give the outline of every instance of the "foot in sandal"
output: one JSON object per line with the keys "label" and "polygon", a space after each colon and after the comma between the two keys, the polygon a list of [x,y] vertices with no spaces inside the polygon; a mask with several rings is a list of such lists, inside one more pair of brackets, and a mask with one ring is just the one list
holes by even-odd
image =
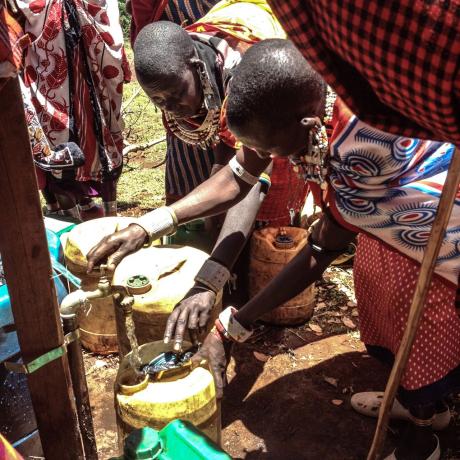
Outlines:
{"label": "foot in sandal", "polygon": [[430,427],[420,428],[411,424],[401,438],[397,448],[388,456],[383,460],[439,460],[441,455],[440,443],[438,437],[432,433]]}
{"label": "foot in sandal", "polygon": [[[383,392],[361,392],[353,395],[351,399],[351,405],[355,411],[363,415],[377,418],[383,399]],[[448,407],[444,406],[434,415],[432,428],[436,431],[444,430],[449,425],[451,418],[451,413]],[[410,415],[409,410],[404,407],[397,399],[395,399],[390,416],[393,419],[410,420]]]}

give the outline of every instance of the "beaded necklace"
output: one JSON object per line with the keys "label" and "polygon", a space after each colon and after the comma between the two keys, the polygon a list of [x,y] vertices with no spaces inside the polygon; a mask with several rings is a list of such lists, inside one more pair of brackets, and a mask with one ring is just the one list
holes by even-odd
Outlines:
{"label": "beaded necklace", "polygon": [[214,145],[219,141],[220,118],[221,108],[218,95],[216,95],[213,88],[204,62],[198,60],[197,67],[203,93],[203,100],[202,111],[206,111],[205,117],[202,123],[197,127],[186,126],[178,120],[169,112],[164,112],[166,122],[170,130],[175,136],[183,141],[187,144],[194,145],[198,145],[205,149]]}
{"label": "beaded necklace", "polygon": [[322,125],[309,130],[306,154],[298,157],[290,157],[290,160],[293,165],[294,171],[300,175],[304,180],[320,184],[321,188],[324,189],[327,187],[326,178],[328,172],[327,157],[329,146],[326,125],[331,124],[334,104],[336,99],[336,95],[328,85],[325,106],[325,114],[323,118]]}

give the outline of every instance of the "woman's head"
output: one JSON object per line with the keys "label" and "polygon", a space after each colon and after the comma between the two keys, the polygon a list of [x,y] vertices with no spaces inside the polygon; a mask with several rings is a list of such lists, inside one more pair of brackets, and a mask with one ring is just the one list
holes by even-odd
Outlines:
{"label": "woman's head", "polygon": [[178,118],[190,117],[198,113],[201,107],[203,95],[200,81],[195,62],[197,58],[193,42],[187,32],[179,26],[171,22],[165,21],[158,21],[144,27],[137,36],[134,46],[134,62],[136,74],[140,84],[153,103],[161,109],[166,111]]}
{"label": "woman's head", "polygon": [[253,45],[245,54],[235,71],[231,80],[227,108],[227,119],[230,130],[247,146],[255,149],[263,155],[282,156],[296,155],[305,148],[308,132],[323,116],[326,88],[324,82],[290,41],[279,39],[269,39]]}

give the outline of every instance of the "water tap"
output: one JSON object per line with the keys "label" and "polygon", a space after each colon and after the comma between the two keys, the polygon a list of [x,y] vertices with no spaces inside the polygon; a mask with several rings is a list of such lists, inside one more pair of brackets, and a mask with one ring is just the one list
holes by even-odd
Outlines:
{"label": "water tap", "polygon": [[70,318],[75,316],[81,308],[85,308],[88,304],[88,301],[92,299],[106,297],[112,294],[112,289],[110,281],[106,274],[107,268],[106,264],[100,266],[101,275],[96,289],[91,291],[86,291],[79,289],[68,294],[62,301],[60,305],[60,314],[62,318]]}

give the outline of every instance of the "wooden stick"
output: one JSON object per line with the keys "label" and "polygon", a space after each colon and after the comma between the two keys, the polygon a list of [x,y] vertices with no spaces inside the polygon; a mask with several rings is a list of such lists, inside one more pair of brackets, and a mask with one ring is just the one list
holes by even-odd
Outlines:
{"label": "wooden stick", "polygon": [[372,460],[379,460],[384,443],[391,410],[398,387],[408,361],[411,349],[416,337],[418,327],[421,321],[427,295],[429,290],[437,259],[443,240],[454,202],[457,194],[460,181],[460,150],[456,149],[453,156],[439,202],[437,213],[432,228],[421,265],[417,284],[413,298],[406,327],[386,388],[373,441],[367,459]]}
{"label": "wooden stick", "polygon": [[166,141],[166,137],[161,137],[163,138],[151,140],[144,143],[134,144],[129,144],[123,148],[123,156],[126,156],[132,152],[138,151],[142,151],[147,149],[158,144]]}
{"label": "wooden stick", "polygon": [[[28,362],[62,345],[64,341],[51,269],[50,257],[46,241],[44,224],[42,216],[22,98],[17,79],[11,79],[1,91],[2,107],[0,114],[0,246],[11,303],[23,361]],[[84,458],[67,358],[65,354],[26,376],[45,458],[49,460],[72,460]]]}
{"label": "wooden stick", "polygon": [[121,110],[121,114],[124,115],[127,109],[135,99],[140,93],[142,89],[143,88],[139,87],[134,92],[125,104],[123,104]]}

